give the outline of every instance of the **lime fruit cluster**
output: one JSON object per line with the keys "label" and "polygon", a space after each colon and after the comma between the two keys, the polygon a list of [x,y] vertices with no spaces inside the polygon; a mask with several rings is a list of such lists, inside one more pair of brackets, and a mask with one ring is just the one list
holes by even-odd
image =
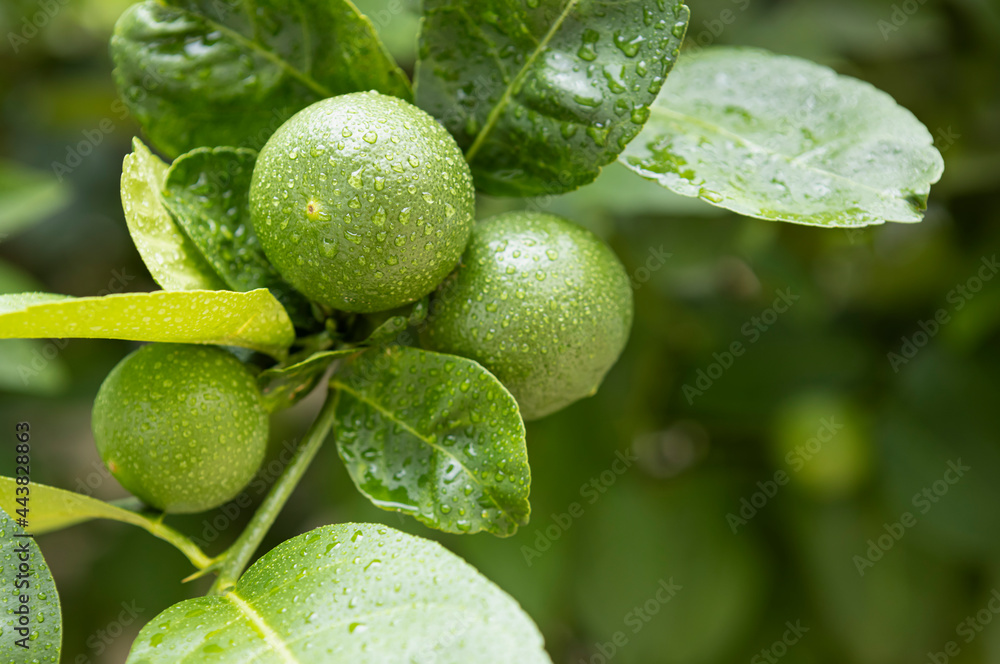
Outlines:
{"label": "lime fruit cluster", "polygon": [[269,260],[294,287],[316,302],[344,311],[366,313],[391,309],[414,301],[431,292],[456,265],[469,239],[475,204],[472,176],[461,151],[450,134],[428,114],[403,100],[371,91],[329,98],[301,110],[279,128],[261,151],[253,173],[250,195],[252,225]]}
{"label": "lime fruit cluster", "polygon": [[514,394],[525,420],[543,417],[595,392],[628,340],[633,314],[632,290],[625,270],[611,249],[591,232],[554,215],[517,211],[495,217],[476,225],[459,269],[445,281],[435,295],[428,323],[421,332],[422,343],[428,348],[474,359],[493,373]]}
{"label": "lime fruit cluster", "polygon": [[93,410],[93,432],[101,458],[121,485],[148,504],[165,512],[192,513],[214,508],[230,500],[249,483],[264,459],[268,436],[268,417],[253,376],[235,357],[219,348],[177,344],[150,344],[125,357],[108,375],[97,394]]}

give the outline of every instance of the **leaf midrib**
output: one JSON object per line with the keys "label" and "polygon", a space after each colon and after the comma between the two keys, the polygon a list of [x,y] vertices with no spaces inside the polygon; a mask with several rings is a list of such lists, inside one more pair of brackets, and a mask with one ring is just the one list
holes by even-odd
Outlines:
{"label": "leaf midrib", "polygon": [[473,143],[467,151],[465,155],[467,162],[471,163],[488,135],[497,123],[506,106],[510,101],[514,92],[520,85],[539,56],[544,52],[552,38],[562,26],[570,12],[577,6],[579,0],[569,0],[563,10],[521,68],[505,89],[499,101],[491,110],[483,127],[477,135]]}
{"label": "leaf midrib", "polygon": [[300,664],[289,650],[281,636],[274,631],[266,621],[249,602],[240,597],[236,592],[228,592],[224,596],[240,613],[250,624],[253,629],[263,638],[270,650],[276,654],[287,664]]}

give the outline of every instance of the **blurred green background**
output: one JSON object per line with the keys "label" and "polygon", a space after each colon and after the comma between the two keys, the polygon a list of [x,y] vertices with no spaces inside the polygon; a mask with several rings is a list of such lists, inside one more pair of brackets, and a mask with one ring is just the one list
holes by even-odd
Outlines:
{"label": "blurred green background", "polygon": [[[829,663],[1000,662],[1000,279],[994,278],[1000,245],[1000,4],[995,0],[695,0],[688,42],[754,45],[819,61],[887,91],[928,125],[946,159],[945,179],[933,189],[925,222],[852,231],[817,229],[746,219],[676,196],[614,167],[583,192],[533,201],[483,200],[481,214],[527,205],[566,215],[604,236],[619,254],[636,284],[636,321],[630,344],[598,395],[527,427],[532,468],[532,522],[513,538],[442,536],[407,519],[372,508],[357,492],[328,444],[262,549],[312,527],[339,521],[376,521],[442,541],[517,598],[542,628],[555,663]],[[0,293],[39,289],[76,295],[155,288],[128,237],[118,195],[119,168],[137,128],[116,100],[107,50],[107,36],[128,0],[3,0],[0,15]],[[178,552],[137,529],[102,521],[40,538],[61,592],[65,616],[64,663],[122,662],[140,625],[174,602],[206,590],[204,582],[179,583],[192,570]],[[0,423],[32,422],[34,480],[107,498],[123,495],[99,463],[90,432],[90,404],[103,377],[131,346],[122,342],[75,340],[64,342],[0,342]],[[412,69],[418,20],[411,1],[361,2],[404,67]],[[249,514],[222,510],[172,521],[217,552],[234,538]],[[274,446],[297,439],[317,406],[314,398],[275,419]],[[9,475],[14,451],[0,454],[0,470]],[[742,355],[725,357],[732,343],[741,342]],[[792,305],[772,309],[780,291]],[[941,309],[948,322],[930,324]]]}

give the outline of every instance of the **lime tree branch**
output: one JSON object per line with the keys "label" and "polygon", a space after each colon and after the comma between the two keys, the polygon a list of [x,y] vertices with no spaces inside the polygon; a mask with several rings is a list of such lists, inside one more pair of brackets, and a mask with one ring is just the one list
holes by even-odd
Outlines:
{"label": "lime tree branch", "polygon": [[235,584],[264,538],[330,432],[334,421],[337,403],[337,394],[330,392],[317,418],[310,427],[291,460],[273,486],[241,535],[223,555],[218,576],[208,594],[221,594]]}

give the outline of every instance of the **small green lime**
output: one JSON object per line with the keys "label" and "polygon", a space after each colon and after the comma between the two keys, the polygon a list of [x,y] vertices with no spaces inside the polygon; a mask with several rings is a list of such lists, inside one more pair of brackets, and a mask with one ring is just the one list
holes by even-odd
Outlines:
{"label": "small green lime", "polygon": [[456,265],[469,239],[475,204],[472,177],[462,153],[450,134],[428,114],[403,100],[371,92],[349,94],[320,101],[297,113],[278,129],[262,149],[254,170],[250,195],[252,221],[267,258],[292,285],[313,300],[340,310],[367,313],[386,310],[410,303],[431,292]]}
{"label": "small green lime", "polygon": [[420,336],[426,347],[474,359],[496,375],[518,401],[524,420],[542,417],[594,393],[626,345],[633,316],[632,291],[624,268],[609,247],[589,231],[553,215],[517,211],[495,217],[476,225],[459,269],[444,282],[435,295],[428,321]]}
{"label": "small green lime", "polygon": [[263,460],[268,440],[268,417],[253,376],[233,355],[214,347],[173,344],[149,344],[125,357],[104,380],[94,403],[92,426],[99,454],[113,475],[125,488],[151,506],[167,512],[186,513],[203,511],[220,505],[236,496],[254,476]]}
{"label": "small green lime", "polygon": [[768,440],[771,455],[776,467],[786,472],[792,484],[824,499],[837,499],[850,495],[864,485],[871,475],[874,455],[868,420],[863,410],[845,395],[821,389],[799,391],[778,405],[771,435]]}

